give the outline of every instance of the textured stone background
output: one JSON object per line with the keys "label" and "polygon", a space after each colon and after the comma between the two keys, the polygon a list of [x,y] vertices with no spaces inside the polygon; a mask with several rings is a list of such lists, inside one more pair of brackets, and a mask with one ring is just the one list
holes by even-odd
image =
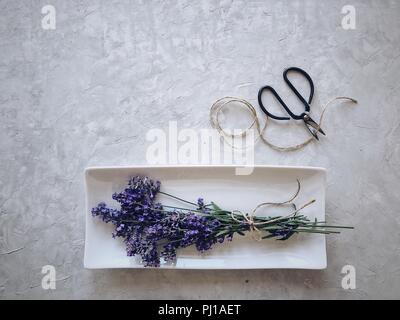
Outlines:
{"label": "textured stone background", "polygon": [[[327,298],[331,299],[400,298],[400,235],[399,231],[400,143],[399,79],[400,63],[400,1],[327,1],[143,1],[32,1],[0,0],[0,298]],[[358,106],[339,106],[328,114],[325,128],[329,137],[296,153],[280,154],[259,143],[255,155],[257,164],[314,165],[328,167],[327,213],[330,221],[355,225],[357,230],[328,238],[328,269],[321,271],[271,270],[243,271],[104,270],[84,270],[83,265],[84,235],[84,202],[83,169],[89,165],[126,165],[146,163],[145,151],[148,144],[143,134],[150,128],[165,128],[170,120],[177,120],[179,127],[208,128],[208,108],[214,100],[225,95],[241,96],[253,101],[260,86],[269,83],[286,92],[281,76],[282,69],[292,65],[301,66],[310,72],[316,84],[315,114],[319,113],[318,106],[336,95],[351,95],[359,100]],[[41,287],[41,267],[48,263],[57,268],[57,289],[45,291]],[[57,30],[41,29],[41,6],[51,3],[57,10]],[[341,267],[346,264],[354,265],[357,272],[357,290],[341,289]],[[343,30],[341,9],[344,4],[353,4],[357,11],[357,30]]]}

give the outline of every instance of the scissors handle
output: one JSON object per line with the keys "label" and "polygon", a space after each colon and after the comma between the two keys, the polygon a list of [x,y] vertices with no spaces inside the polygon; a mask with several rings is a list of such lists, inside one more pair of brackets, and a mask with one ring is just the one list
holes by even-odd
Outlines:
{"label": "scissors handle", "polygon": [[269,112],[264,106],[262,100],[262,95],[263,91],[270,91],[288,113],[291,114],[291,112],[287,106],[278,94],[272,87],[267,85],[261,88],[260,89],[258,93],[258,101],[259,105],[263,112],[269,116],[270,117],[277,120],[290,120],[290,118],[288,117],[283,117],[277,116]]}
{"label": "scissors handle", "polygon": [[[296,120],[302,120],[306,114],[310,111],[310,105],[312,101],[314,93],[314,85],[312,80],[310,76],[303,70],[299,68],[295,67],[290,67],[283,72],[283,76],[284,80],[295,94],[298,98],[303,104],[305,108],[305,112],[304,112],[299,115],[294,114],[284,102],[276,91],[270,86],[265,86],[261,88],[258,93],[258,102],[262,111],[272,118],[278,120],[289,120],[289,117],[282,117],[271,114],[264,106],[262,100],[262,93],[265,91],[270,91],[279,102],[289,115],[292,118]],[[304,76],[308,80],[310,87],[310,92],[309,97],[307,102],[294,86],[291,82],[288,77],[288,72],[297,72]]]}
{"label": "scissors handle", "polygon": [[[310,112],[310,105],[312,101],[314,93],[314,85],[312,80],[308,73],[301,69],[297,67],[293,67],[286,69],[283,73],[283,77],[285,81],[298,98],[303,104],[305,106],[305,110],[306,112]],[[307,102],[290,81],[288,77],[288,73],[290,72],[293,71],[297,72],[301,74],[308,80],[310,87],[310,92],[309,97]]]}

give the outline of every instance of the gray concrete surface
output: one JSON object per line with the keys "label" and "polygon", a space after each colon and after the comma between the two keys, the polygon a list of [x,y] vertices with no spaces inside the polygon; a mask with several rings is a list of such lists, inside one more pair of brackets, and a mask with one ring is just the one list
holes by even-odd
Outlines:
{"label": "gray concrete surface", "polygon": [[[400,68],[400,1],[375,0],[327,1],[150,1],[30,1],[0,0],[0,295],[2,299],[115,298],[232,298],[245,299],[318,298],[339,299],[400,298],[400,202],[399,198],[400,176],[400,102],[398,81]],[[258,88],[269,81],[282,91],[286,91],[281,76],[282,69],[293,64],[309,71],[316,83],[315,114],[320,113],[317,106],[337,95],[351,95],[359,100],[358,106],[341,106],[328,113],[325,128],[329,135],[322,142],[290,154],[278,153],[261,144],[256,147],[256,164],[321,165],[328,169],[327,214],[330,221],[355,225],[357,230],[328,238],[328,269],[321,271],[275,270],[239,271],[88,270],[83,269],[84,231],[84,198],[83,171],[86,166],[146,164],[145,152],[148,145],[144,135],[149,128],[165,128],[169,121],[177,120],[179,127],[209,128],[208,111],[212,101],[226,95],[241,96],[254,102]],[[42,290],[42,265],[55,265],[58,279],[56,290]],[[43,30],[41,7],[50,3],[56,7],[56,30]],[[343,30],[341,9],[346,3],[356,7],[356,30]],[[356,268],[356,290],[343,290],[341,268],[348,263]]]}

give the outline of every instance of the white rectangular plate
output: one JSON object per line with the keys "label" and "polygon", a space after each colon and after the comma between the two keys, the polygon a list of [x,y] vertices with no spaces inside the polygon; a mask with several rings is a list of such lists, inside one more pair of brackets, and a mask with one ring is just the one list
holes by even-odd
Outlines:
{"label": "white rectangular plate", "polygon": [[[256,166],[251,175],[235,175],[235,166],[140,166],[138,167],[109,167],[87,168],[85,172],[86,188],[86,232],[84,266],[88,268],[142,268],[139,258],[126,256],[125,247],[121,239],[113,239],[111,235],[113,230],[112,225],[91,216],[91,208],[104,201],[108,206],[118,208],[117,204],[111,197],[113,193],[122,190],[130,177],[137,175],[146,175],[161,182],[161,190],[195,202],[198,197],[204,198],[206,203],[212,201],[227,210],[241,210],[249,213],[260,202],[278,202],[288,200],[297,190],[296,178],[301,181],[301,190],[294,202],[298,206],[316,198],[315,203],[301,211],[311,219],[325,220],[325,195],[326,173],[324,168],[300,167]],[[250,235],[243,236],[235,235],[233,241],[215,245],[208,253],[201,254],[191,247],[179,250],[176,264],[162,265],[161,268],[185,269],[257,269],[280,268],[313,269],[325,269],[327,264],[325,236],[318,234],[297,234],[286,241],[279,241],[272,239],[257,241]],[[165,204],[179,203],[158,194],[160,201]]]}

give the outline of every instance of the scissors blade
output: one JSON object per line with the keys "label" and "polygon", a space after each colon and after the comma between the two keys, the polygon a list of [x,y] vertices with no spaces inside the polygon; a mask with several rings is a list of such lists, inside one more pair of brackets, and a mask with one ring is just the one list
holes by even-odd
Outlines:
{"label": "scissors blade", "polygon": [[325,133],[319,126],[310,116],[306,115],[303,120],[307,128],[314,137],[318,140],[319,140],[317,133],[319,132],[324,135],[326,135]]}

